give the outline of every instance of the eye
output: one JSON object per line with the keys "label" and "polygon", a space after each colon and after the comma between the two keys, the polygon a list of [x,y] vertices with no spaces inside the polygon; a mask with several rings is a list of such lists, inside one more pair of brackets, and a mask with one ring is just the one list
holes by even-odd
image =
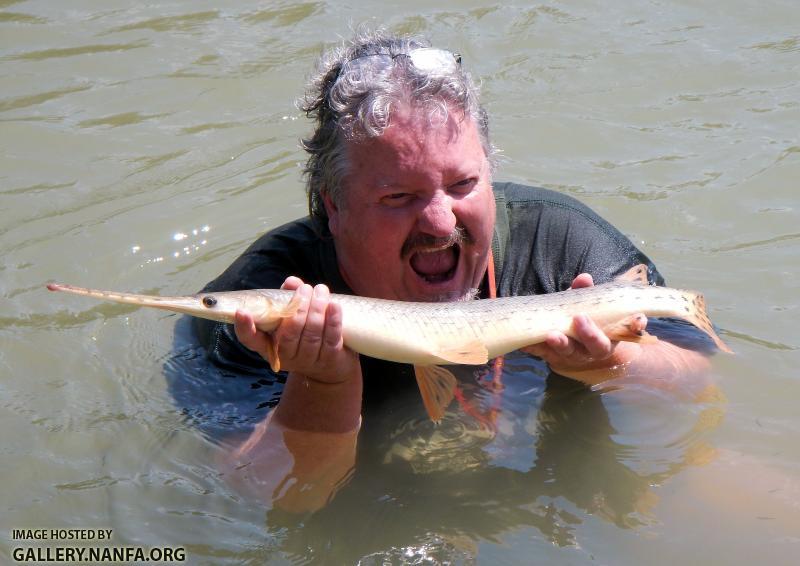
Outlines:
{"label": "eye", "polygon": [[477,183],[477,178],[473,177],[469,177],[461,180],[451,185],[450,185],[449,189],[453,192],[465,194],[471,191]]}
{"label": "eye", "polygon": [[202,300],[203,305],[209,308],[213,307],[217,304],[217,300],[212,296],[204,296]]}
{"label": "eye", "polygon": [[384,195],[380,200],[382,204],[390,206],[401,206],[408,203],[412,200],[413,196],[411,193],[403,193],[400,192],[396,193],[392,193]]}

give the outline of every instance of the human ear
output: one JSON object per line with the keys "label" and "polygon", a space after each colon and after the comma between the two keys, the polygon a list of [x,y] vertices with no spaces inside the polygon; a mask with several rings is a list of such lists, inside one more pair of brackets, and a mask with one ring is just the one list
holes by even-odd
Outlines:
{"label": "human ear", "polygon": [[339,208],[335,203],[328,190],[322,190],[321,195],[328,219],[328,227],[331,234],[335,237],[337,236],[340,228],[339,212]]}

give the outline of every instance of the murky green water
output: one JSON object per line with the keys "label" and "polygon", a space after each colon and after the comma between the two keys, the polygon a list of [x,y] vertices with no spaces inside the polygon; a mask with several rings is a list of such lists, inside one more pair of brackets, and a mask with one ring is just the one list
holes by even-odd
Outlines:
{"label": "murky green water", "polygon": [[[800,551],[800,396],[798,315],[800,139],[800,6],[795,2],[516,2],[373,3],[315,2],[133,2],[98,0],[62,2],[0,0],[0,550],[8,563],[14,548],[59,545],[12,541],[12,528],[110,528],[114,546],[183,547],[190,564],[343,563],[751,564],[792,564]],[[673,286],[701,289],[736,356],[715,358],[713,375],[726,399],[697,403],[638,388],[593,393],[564,382],[546,383],[542,369],[523,357],[509,360],[496,438],[455,406],[438,430],[422,420],[418,398],[400,398],[360,439],[359,467],[351,484],[322,513],[302,518],[280,515],[228,488],[215,464],[220,438],[262,417],[272,396],[271,384],[237,380],[208,368],[172,316],[47,294],[42,285],[52,280],[112,289],[175,294],[191,293],[222,270],[261,232],[304,213],[298,142],[309,126],[293,105],[317,52],[363,20],[383,23],[392,30],[419,32],[458,52],[482,84],[496,143],[505,151],[498,178],[546,185],[577,196],[615,223],[651,256]],[[461,377],[476,402],[495,403],[469,372]]]}

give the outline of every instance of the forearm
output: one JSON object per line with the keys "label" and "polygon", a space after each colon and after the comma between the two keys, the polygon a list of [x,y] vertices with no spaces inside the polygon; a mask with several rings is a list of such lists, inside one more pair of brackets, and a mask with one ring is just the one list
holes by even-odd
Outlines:
{"label": "forearm", "polygon": [[267,504],[294,513],[303,513],[318,510],[324,506],[346,482],[354,467],[359,425],[351,430],[343,432],[298,431],[283,425],[274,412],[258,425],[246,441],[226,452],[221,467],[229,482],[237,487],[242,493],[259,498]]}
{"label": "forearm", "polygon": [[362,381],[360,367],[356,374],[341,382],[329,383],[308,378],[302,374],[290,372],[280,402],[276,408],[274,417],[283,426],[296,431],[335,432],[345,432],[354,430],[360,422],[362,395]]}
{"label": "forearm", "polygon": [[582,369],[569,369],[552,367],[553,371],[562,375],[593,385],[612,379],[623,378],[633,379],[660,386],[668,386],[683,382],[688,378],[706,373],[710,365],[708,358],[704,355],[690,350],[684,349],[662,340],[654,343],[644,344],[621,342],[616,345],[612,356]]}
{"label": "forearm", "polygon": [[279,404],[267,418],[257,426],[248,439],[229,453],[224,467],[232,482],[247,492],[253,493],[267,502],[288,511],[299,513],[317,510],[326,504],[340,487],[354,466],[357,440],[359,430],[362,389],[360,366],[356,373],[339,382],[328,383],[310,379],[301,374],[290,372]]}

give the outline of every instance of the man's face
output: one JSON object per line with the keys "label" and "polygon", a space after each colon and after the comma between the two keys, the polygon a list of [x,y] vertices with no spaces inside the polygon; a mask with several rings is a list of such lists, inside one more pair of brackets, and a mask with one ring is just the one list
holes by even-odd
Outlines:
{"label": "man's face", "polygon": [[328,196],[324,197],[341,272],[346,282],[357,295],[412,301],[456,300],[468,297],[472,289],[477,288],[486,270],[495,217],[495,206],[490,181],[490,167],[473,120],[462,120],[460,115],[452,116],[446,124],[431,125],[425,117],[415,117],[413,112],[397,111],[392,117],[392,124],[380,137],[347,145],[351,168],[343,181],[341,201],[334,204]]}

